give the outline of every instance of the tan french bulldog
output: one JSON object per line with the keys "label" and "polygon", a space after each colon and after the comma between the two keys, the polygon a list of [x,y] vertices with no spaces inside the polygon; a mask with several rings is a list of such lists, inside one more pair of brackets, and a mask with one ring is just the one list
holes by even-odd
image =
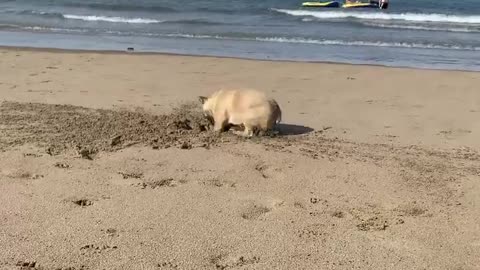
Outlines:
{"label": "tan french bulldog", "polygon": [[266,96],[263,92],[252,89],[242,89],[224,90],[222,89],[215,92],[209,97],[200,96],[199,99],[203,106],[203,110],[206,117],[213,121],[214,131],[219,132],[225,131],[226,127],[231,125],[238,126],[244,125],[243,136],[250,137],[257,133],[271,131],[276,124],[280,122],[282,113],[279,105],[275,100]]}

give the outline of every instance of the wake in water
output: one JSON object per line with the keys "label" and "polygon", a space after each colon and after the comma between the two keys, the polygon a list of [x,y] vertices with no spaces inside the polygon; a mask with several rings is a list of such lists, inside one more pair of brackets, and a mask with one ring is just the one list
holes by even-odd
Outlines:
{"label": "wake in water", "polygon": [[480,25],[480,16],[472,15],[465,15],[461,16],[457,15],[437,14],[404,13],[399,14],[391,13],[355,12],[333,11],[316,11],[298,10],[276,9],[272,9],[272,10],[294,16],[309,16],[321,19],[328,19],[351,18],[373,20],[398,20],[414,22],[433,22],[448,23],[471,24],[476,24]]}

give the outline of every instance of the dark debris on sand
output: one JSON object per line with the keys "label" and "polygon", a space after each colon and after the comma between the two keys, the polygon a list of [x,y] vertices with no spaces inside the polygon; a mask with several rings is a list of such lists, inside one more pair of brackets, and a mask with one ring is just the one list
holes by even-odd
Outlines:
{"label": "dark debris on sand", "polygon": [[3,102],[0,107],[0,150],[19,145],[31,143],[45,147],[47,154],[56,155],[68,149],[75,149],[82,158],[92,159],[98,151],[113,151],[137,144],[144,144],[149,145],[156,149],[160,148],[177,147],[183,149],[190,149],[196,147],[208,147],[220,142],[226,142],[241,139],[229,134],[223,134],[219,136],[212,132],[205,132],[211,129],[211,124],[203,115],[199,107],[194,103],[188,103],[174,109],[172,113],[164,115],[155,115],[139,110],[135,111],[123,110],[92,109],[76,106],[32,103]]}
{"label": "dark debris on sand", "polygon": [[[441,150],[417,146],[399,146],[384,144],[370,144],[325,137],[325,129],[300,135],[282,136],[260,136],[247,139],[229,132],[217,134],[211,130],[211,122],[201,113],[200,103],[187,103],[173,110],[170,114],[156,115],[144,111],[93,109],[69,105],[58,105],[34,103],[3,102],[0,106],[0,151],[4,151],[16,146],[31,144],[45,148],[48,154],[55,155],[73,150],[84,159],[94,159],[97,153],[103,151],[115,151],[137,144],[150,146],[155,149],[174,147],[187,151],[192,148],[201,147],[207,148],[247,141],[257,144],[266,151],[296,153],[318,160],[327,160],[346,159],[367,162],[374,162],[377,166],[396,167],[400,169],[400,175],[409,186],[430,191],[435,190],[440,200],[447,200],[452,194],[449,186],[458,179],[458,175],[480,175],[480,169],[478,165],[480,154],[473,149],[463,148],[452,151]],[[289,134],[281,131],[281,135]]]}

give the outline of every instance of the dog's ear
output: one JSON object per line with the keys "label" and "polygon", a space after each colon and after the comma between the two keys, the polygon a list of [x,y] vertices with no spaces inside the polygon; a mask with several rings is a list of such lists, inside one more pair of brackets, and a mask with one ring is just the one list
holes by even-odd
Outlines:
{"label": "dog's ear", "polygon": [[208,98],[209,97],[202,96],[200,96],[198,97],[200,102],[202,103],[200,104],[204,104]]}

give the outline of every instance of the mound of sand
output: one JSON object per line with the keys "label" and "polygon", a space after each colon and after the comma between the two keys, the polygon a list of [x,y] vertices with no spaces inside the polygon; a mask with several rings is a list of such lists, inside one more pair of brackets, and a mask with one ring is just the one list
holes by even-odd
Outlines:
{"label": "mound of sand", "polygon": [[199,106],[194,103],[186,103],[176,108],[169,115],[155,115],[147,113],[139,109],[135,111],[121,110],[90,109],[71,105],[56,105],[33,103],[4,102],[0,107],[0,150],[28,143],[45,147],[50,154],[58,154],[69,149],[75,149],[89,156],[100,151],[114,151],[135,144],[145,144],[157,148],[178,147],[188,149],[195,147],[208,147],[212,144],[234,140],[239,138],[228,133],[219,136],[212,132],[205,132],[211,129],[211,124],[203,115]]}

